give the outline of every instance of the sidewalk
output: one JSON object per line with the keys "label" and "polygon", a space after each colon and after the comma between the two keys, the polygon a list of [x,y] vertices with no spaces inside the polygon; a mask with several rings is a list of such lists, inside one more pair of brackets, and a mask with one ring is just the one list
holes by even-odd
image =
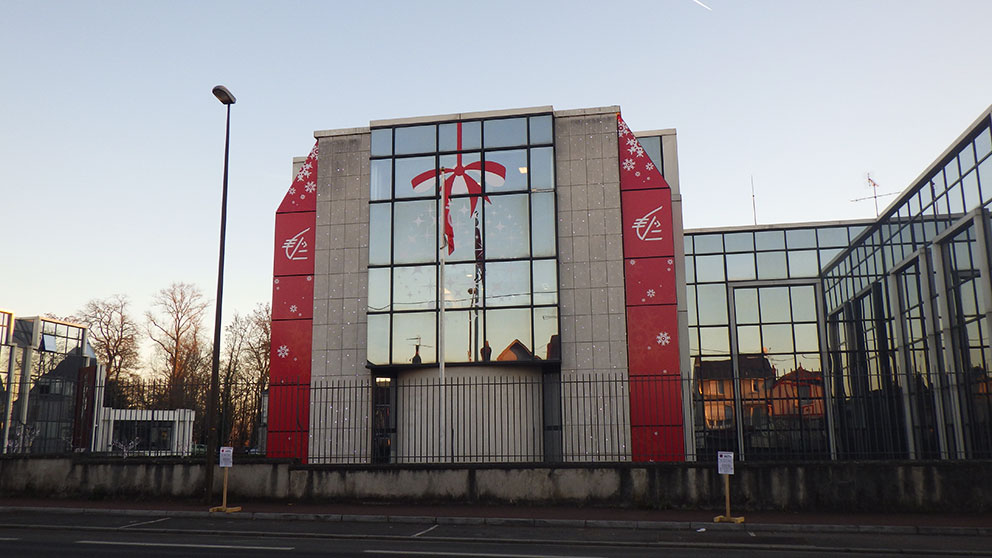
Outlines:
{"label": "sidewalk", "polygon": [[[243,507],[243,512],[231,516],[249,519],[287,519],[333,521],[514,524],[521,525],[571,525],[579,527],[599,527],[657,529],[745,529],[767,531],[863,532],[992,536],[992,514],[938,513],[931,514],[895,513],[778,512],[774,511],[746,512],[732,510],[735,515],[744,515],[747,521],[741,526],[713,523],[713,517],[723,512],[712,510],[654,510],[549,506],[520,506],[448,503],[435,505],[379,503],[297,503],[229,500],[229,505]],[[0,511],[47,510],[56,513],[83,510],[103,514],[186,516],[208,515],[208,506],[199,501],[181,500],[150,500],[136,501],[24,498],[0,498]]]}

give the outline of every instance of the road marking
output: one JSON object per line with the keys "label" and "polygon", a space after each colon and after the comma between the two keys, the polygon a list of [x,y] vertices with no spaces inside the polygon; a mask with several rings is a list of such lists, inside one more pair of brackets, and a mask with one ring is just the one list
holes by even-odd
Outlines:
{"label": "road marking", "polygon": [[121,527],[122,529],[137,526],[151,524],[161,522],[167,520],[171,518],[166,517],[159,519],[129,524]]}
{"label": "road marking", "polygon": [[438,552],[434,551],[428,552],[406,551],[378,550],[364,550],[363,553],[374,554],[401,555],[410,556],[439,556],[462,557],[499,558],[601,558],[603,557],[585,556],[559,555],[507,554],[480,553],[474,552]]}
{"label": "road marking", "polygon": [[80,540],[74,542],[77,544],[102,545],[127,546],[152,547],[191,548],[220,549],[251,550],[293,551],[294,547],[251,546],[247,545],[232,545],[198,544],[166,543],[136,542],[109,541]]}
{"label": "road marking", "polygon": [[431,531],[440,526],[438,525],[433,525],[433,526],[427,529],[413,535],[411,536],[414,537],[418,537]]}
{"label": "road marking", "polygon": [[0,541],[16,541],[21,540],[20,538],[8,537],[0,537]]}

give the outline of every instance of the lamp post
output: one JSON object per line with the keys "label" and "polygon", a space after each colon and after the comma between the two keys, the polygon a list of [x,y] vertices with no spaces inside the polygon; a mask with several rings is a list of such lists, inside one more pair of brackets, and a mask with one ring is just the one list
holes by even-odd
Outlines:
{"label": "lamp post", "polygon": [[208,504],[212,498],[212,494],[215,460],[218,449],[217,415],[218,411],[220,347],[222,322],[222,303],[228,190],[228,170],[230,127],[230,109],[237,99],[224,85],[216,85],[211,92],[227,109],[221,212],[218,275],[213,347],[210,390],[207,413],[207,436],[205,488],[205,494]]}

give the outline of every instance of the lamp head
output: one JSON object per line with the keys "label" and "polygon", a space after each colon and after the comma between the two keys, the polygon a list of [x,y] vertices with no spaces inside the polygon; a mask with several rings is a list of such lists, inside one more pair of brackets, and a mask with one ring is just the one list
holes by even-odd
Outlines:
{"label": "lamp head", "polygon": [[236,103],[236,98],[225,86],[221,85],[216,85],[212,90],[212,92],[217,99],[224,105],[230,105]]}

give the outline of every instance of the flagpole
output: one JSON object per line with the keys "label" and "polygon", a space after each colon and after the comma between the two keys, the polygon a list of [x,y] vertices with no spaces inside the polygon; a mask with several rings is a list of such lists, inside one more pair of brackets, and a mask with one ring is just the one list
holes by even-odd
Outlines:
{"label": "flagpole", "polygon": [[447,248],[446,222],[448,198],[444,183],[444,167],[440,167],[438,174],[438,184],[441,202],[438,213],[438,230],[440,241],[440,246],[438,284],[438,302],[439,306],[438,339],[437,345],[440,388],[440,434],[439,441],[442,459],[445,455],[446,411],[445,382],[445,355],[444,351],[445,323],[445,267]]}

